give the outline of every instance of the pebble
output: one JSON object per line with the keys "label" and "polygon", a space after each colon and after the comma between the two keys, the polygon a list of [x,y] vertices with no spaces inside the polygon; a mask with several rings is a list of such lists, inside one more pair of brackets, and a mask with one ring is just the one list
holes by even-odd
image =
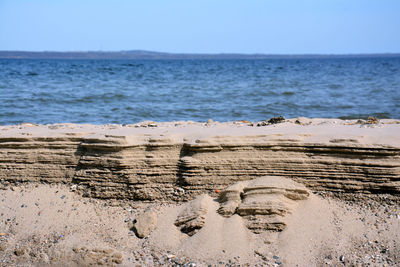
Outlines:
{"label": "pebble", "polygon": [[177,187],[177,191],[181,193],[184,193],[185,191],[183,188],[179,187]]}
{"label": "pebble", "polygon": [[2,252],[6,250],[7,248],[7,244],[5,242],[1,242],[0,245],[0,252]]}
{"label": "pebble", "polygon": [[18,248],[14,250],[14,254],[17,256],[21,256],[25,254],[25,249],[21,248]]}

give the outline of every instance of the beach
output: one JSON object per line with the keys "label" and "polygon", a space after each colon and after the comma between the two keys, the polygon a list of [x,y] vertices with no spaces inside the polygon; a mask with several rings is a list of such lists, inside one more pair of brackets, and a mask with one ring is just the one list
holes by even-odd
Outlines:
{"label": "beach", "polygon": [[60,265],[177,266],[319,266],[323,265],[390,266],[400,264],[400,216],[399,203],[400,181],[400,121],[391,119],[346,120],[297,118],[287,119],[276,117],[265,121],[205,122],[182,121],[168,122],[146,121],[134,124],[115,124],[101,125],[64,123],[43,125],[28,123],[24,124],[0,126],[0,177],[1,183],[0,266],[17,265]]}
{"label": "beach", "polygon": [[106,266],[241,267],[400,266],[400,22],[399,17],[400,1],[386,1],[384,5],[374,1],[252,1],[56,1],[0,1],[0,267]]}

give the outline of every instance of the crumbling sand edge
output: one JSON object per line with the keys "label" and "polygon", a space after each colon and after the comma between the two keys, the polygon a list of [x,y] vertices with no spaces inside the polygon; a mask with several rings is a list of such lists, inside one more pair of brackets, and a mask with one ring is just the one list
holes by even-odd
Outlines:
{"label": "crumbling sand edge", "polygon": [[85,195],[98,198],[127,199],[146,201],[183,201],[205,192],[215,196],[215,191],[239,181],[252,179],[266,175],[285,176],[303,184],[312,190],[339,193],[380,193],[400,195],[400,125],[398,120],[383,120],[371,123],[351,120],[295,118],[277,124],[241,122],[218,123],[174,122],[158,123],[150,122],[128,125],[103,125],[69,124],[38,125],[30,124],[0,126],[0,180],[10,182],[38,181],[50,183],[64,183],[76,185]]}

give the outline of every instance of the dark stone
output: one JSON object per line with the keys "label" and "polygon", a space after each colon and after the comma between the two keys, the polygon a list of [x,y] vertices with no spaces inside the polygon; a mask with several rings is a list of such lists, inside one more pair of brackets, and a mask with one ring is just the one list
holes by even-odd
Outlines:
{"label": "dark stone", "polygon": [[282,116],[278,116],[280,117],[275,117],[271,118],[266,122],[270,124],[275,124],[284,122],[285,120],[286,119]]}

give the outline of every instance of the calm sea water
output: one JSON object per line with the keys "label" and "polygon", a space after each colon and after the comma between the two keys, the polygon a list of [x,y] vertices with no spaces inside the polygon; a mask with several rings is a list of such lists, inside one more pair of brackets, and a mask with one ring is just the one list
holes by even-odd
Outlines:
{"label": "calm sea water", "polygon": [[382,58],[361,58],[287,59],[252,60],[133,60],[129,61],[107,60],[18,60],[0,59],[0,124],[13,124],[25,122],[42,123],[66,122],[104,124],[109,123],[133,123],[145,120],[162,121],[185,120],[204,121],[210,118],[219,121],[247,120],[256,121],[267,119],[274,116],[296,117],[359,118],[374,116],[381,118],[400,118],[400,57]]}

